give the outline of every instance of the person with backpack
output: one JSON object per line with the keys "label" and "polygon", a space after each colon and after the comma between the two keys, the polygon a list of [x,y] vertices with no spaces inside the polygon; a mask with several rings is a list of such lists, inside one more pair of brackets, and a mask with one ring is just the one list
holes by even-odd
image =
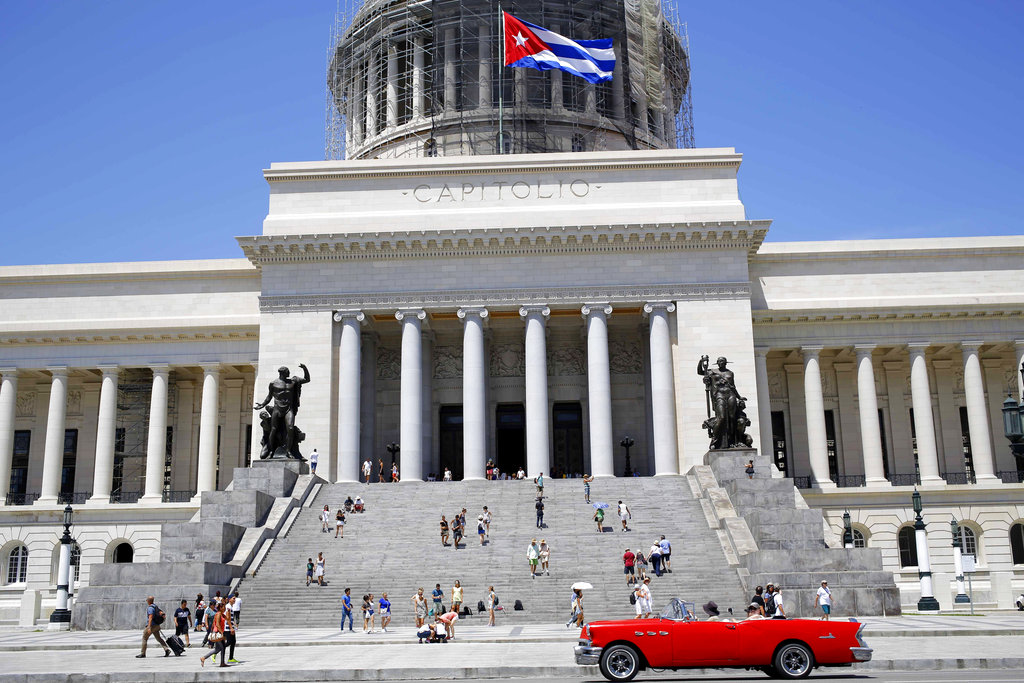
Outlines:
{"label": "person with backpack", "polygon": [[603,533],[603,527],[604,513],[603,508],[597,508],[593,517],[593,518],[597,525],[597,529],[599,533]]}
{"label": "person with backpack", "polygon": [[165,657],[170,655],[171,651],[160,632],[160,628],[164,621],[166,616],[164,612],[154,603],[155,598],[149,595],[146,600],[147,608],[147,625],[143,633],[141,652],[136,658],[146,658],[147,642],[152,635],[156,640],[163,648]]}
{"label": "person with backpack", "polygon": [[764,601],[764,614],[766,618],[773,618],[776,612],[775,591],[774,584],[768,583],[765,588]]}

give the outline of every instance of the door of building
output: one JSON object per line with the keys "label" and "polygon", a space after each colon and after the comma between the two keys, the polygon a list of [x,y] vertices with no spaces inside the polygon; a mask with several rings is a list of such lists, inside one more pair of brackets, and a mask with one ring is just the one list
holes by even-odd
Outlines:
{"label": "door of building", "polygon": [[553,407],[553,445],[552,476],[584,474],[584,460],[582,414],[582,408],[579,402],[555,403]]}
{"label": "door of building", "polygon": [[496,452],[495,463],[502,473],[509,473],[512,477],[520,467],[526,470],[525,445],[525,409],[524,404],[499,404],[496,411]]}
{"label": "door of building", "polygon": [[464,444],[463,435],[463,409],[461,405],[450,405],[440,407],[440,465],[441,471],[437,473],[439,480],[443,477],[445,468],[451,469],[453,480],[460,480],[464,478],[463,457]]}

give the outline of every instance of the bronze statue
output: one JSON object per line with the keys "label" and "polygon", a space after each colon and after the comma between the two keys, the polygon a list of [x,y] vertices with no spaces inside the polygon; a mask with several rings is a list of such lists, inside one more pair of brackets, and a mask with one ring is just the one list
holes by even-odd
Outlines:
{"label": "bronze statue", "polygon": [[708,417],[702,425],[708,432],[711,449],[748,448],[752,446],[752,437],[744,432],[751,423],[745,412],[745,397],[740,396],[736,388],[733,372],[726,367],[728,362],[725,357],[718,357],[715,368],[709,368],[709,356],[703,355],[697,365],[697,374],[702,375],[706,392]]}
{"label": "bronze statue", "polygon": [[[254,410],[261,411],[260,415],[263,432],[261,459],[276,458],[286,458],[303,459],[297,446],[306,436],[295,425],[295,417],[300,404],[301,385],[310,382],[310,376],[305,364],[298,364],[305,374],[303,378],[291,376],[288,367],[279,367],[279,377],[270,383],[267,397],[263,402],[254,406]],[[269,413],[264,410],[272,401],[274,405]]]}

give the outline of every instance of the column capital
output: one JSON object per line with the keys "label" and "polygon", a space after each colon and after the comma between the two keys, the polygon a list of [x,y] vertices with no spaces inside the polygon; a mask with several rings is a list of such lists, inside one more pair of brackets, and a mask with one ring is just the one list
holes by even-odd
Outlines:
{"label": "column capital", "polygon": [[66,378],[68,374],[69,370],[67,366],[47,366],[45,369],[51,373],[54,378],[58,377],[62,377]]}
{"label": "column capital", "polygon": [[172,369],[169,363],[154,363],[147,366],[151,371],[154,377],[159,376],[167,377]]}
{"label": "column capital", "polygon": [[927,349],[931,346],[931,343],[926,341],[913,341],[906,344],[908,351],[912,356],[917,355],[923,355]]}
{"label": "column capital", "polygon": [[395,316],[396,320],[402,321],[407,317],[411,317],[423,321],[426,317],[426,311],[421,308],[416,309],[400,309],[396,311]]}
{"label": "column capital", "polygon": [[877,348],[877,344],[854,344],[853,348],[857,358],[862,359],[866,357],[871,357],[873,351]]}
{"label": "column capital", "polygon": [[96,366],[101,372],[103,377],[113,376],[115,377],[119,376],[120,366],[115,364],[113,365],[100,365]]}
{"label": "column capital", "polygon": [[598,303],[585,303],[581,308],[581,313],[584,318],[588,317],[592,314],[597,314],[602,313],[606,316],[610,316],[613,312],[613,308],[609,303],[603,302]]}
{"label": "column capital", "polygon": [[800,348],[800,352],[805,360],[812,359],[817,359],[824,348],[824,345],[802,345]]}
{"label": "column capital", "polygon": [[662,310],[666,313],[671,313],[675,311],[676,307],[675,303],[671,301],[651,301],[649,302],[645,302],[643,306],[643,311],[645,315],[649,315],[653,313],[657,310]]}
{"label": "column capital", "polygon": [[519,313],[521,317],[525,318],[531,315],[539,315],[545,318],[549,317],[551,312],[549,307],[544,304],[531,304],[529,305],[524,305],[520,307]]}
{"label": "column capital", "polygon": [[18,367],[8,366],[0,367],[0,376],[6,376],[10,375],[17,376],[18,371]]}
{"label": "column capital", "polygon": [[977,352],[986,342],[978,340],[971,340],[967,341],[961,341],[961,346],[963,351],[972,351]]}
{"label": "column capital", "polygon": [[482,319],[486,319],[489,315],[489,311],[483,306],[462,306],[457,311],[458,319],[465,320],[467,316],[475,315]]}
{"label": "column capital", "polygon": [[754,350],[755,357],[760,358],[766,358],[771,349],[770,347],[756,346],[755,345]]}
{"label": "column capital", "polygon": [[222,368],[222,364],[215,362],[202,362],[197,364],[203,371],[205,375],[215,374],[219,374]]}
{"label": "column capital", "polygon": [[333,317],[334,322],[342,322],[347,319],[353,319],[362,324],[365,320],[365,314],[359,310],[339,310],[334,312]]}

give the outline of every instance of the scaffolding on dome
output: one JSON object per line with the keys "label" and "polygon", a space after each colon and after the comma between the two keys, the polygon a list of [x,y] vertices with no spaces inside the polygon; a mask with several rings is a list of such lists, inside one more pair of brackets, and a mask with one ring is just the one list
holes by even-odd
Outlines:
{"label": "scaffolding on dome", "polygon": [[618,61],[612,81],[593,85],[569,73],[503,67],[499,3],[495,0],[339,0],[327,57],[325,159],[407,157],[694,147],[688,35],[672,4],[657,0],[503,0],[500,10],[575,39],[613,37]]}

